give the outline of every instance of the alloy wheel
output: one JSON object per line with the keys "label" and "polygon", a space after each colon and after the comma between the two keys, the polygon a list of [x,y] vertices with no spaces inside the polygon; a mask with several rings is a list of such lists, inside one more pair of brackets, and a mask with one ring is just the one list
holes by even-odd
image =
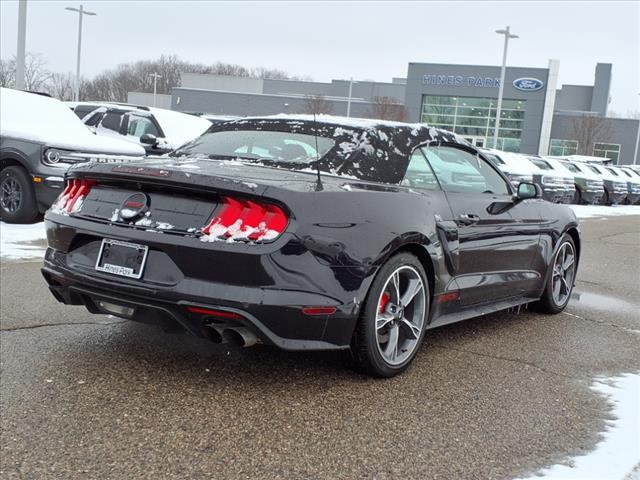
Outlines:
{"label": "alloy wheel", "polygon": [[22,189],[18,181],[12,177],[6,177],[0,185],[0,205],[2,209],[9,213],[15,213],[20,207],[22,196]]}
{"label": "alloy wheel", "polygon": [[573,246],[569,242],[565,242],[561,246],[556,256],[553,267],[552,280],[552,288],[553,300],[557,306],[562,306],[568,301],[573,285],[575,270],[575,254]]}
{"label": "alloy wheel", "polygon": [[378,351],[389,365],[398,365],[409,359],[418,346],[424,324],[426,309],[426,298],[424,284],[420,275],[413,267],[405,265],[398,268],[390,275],[385,283],[378,300],[376,315],[376,330]]}

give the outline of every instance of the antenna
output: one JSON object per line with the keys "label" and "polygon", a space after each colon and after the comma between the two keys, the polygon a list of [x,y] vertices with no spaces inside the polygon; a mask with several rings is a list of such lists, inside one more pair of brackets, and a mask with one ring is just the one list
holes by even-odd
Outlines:
{"label": "antenna", "polygon": [[316,119],[316,115],[317,114],[313,113],[314,131],[315,142],[316,156],[316,164],[317,176],[316,191],[322,191],[323,187],[321,179],[320,168],[320,163],[318,146],[317,125]]}

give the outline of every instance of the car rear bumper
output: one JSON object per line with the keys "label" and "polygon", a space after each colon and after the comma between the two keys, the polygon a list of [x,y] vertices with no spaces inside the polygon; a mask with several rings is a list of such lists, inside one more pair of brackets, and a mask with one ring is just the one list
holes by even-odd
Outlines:
{"label": "car rear bumper", "polygon": [[[189,307],[227,311],[238,315],[231,322],[248,329],[264,343],[291,350],[348,349],[357,319],[360,303],[358,291],[363,279],[352,268],[324,265],[312,256],[298,252],[293,256],[286,249],[293,237],[284,235],[272,244],[259,246],[229,245],[224,242],[215,245],[193,238],[134,229],[117,230],[110,226],[65,216],[64,223],[57,223],[59,215],[47,212],[45,221],[49,246],[46,253],[42,272],[54,296],[63,303],[84,305],[93,313],[114,313],[101,311],[97,302],[101,300],[134,308],[136,313],[129,319],[158,324],[165,328],[198,336],[207,336],[203,326],[212,319],[189,311]],[[117,239],[148,246],[149,251],[143,277],[135,279],[95,270],[103,237]],[[336,309],[331,313],[310,313],[303,310],[310,307]]]}
{"label": "car rear bumper", "polygon": [[[133,316],[117,315],[135,321],[156,325],[171,333],[182,333],[207,338],[207,324],[224,320],[224,325],[232,327],[246,327],[263,343],[289,350],[331,350],[348,348],[356,319],[351,313],[338,306],[334,314],[304,315],[303,308],[306,304],[327,305],[329,298],[304,292],[260,291],[243,288],[245,300],[231,299],[230,287],[218,286],[217,295],[211,296],[202,292],[185,294],[178,288],[168,290],[124,288],[118,280],[109,281],[74,272],[60,265],[63,255],[49,248],[41,271],[54,297],[62,303],[72,305],[83,305],[92,313],[118,315],[99,306],[101,301],[134,309]],[[209,310],[216,312],[228,312],[234,314],[232,318],[203,313]],[[193,308],[201,313],[193,313]]]}

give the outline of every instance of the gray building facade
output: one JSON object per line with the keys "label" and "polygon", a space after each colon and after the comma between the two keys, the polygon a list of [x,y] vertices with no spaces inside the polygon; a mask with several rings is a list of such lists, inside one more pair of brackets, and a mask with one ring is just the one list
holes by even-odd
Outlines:
{"label": "gray building facade", "polygon": [[[493,146],[500,77],[500,67],[486,66],[410,63],[408,69],[405,105],[412,121],[424,123],[454,131],[478,146]],[[557,70],[557,62],[552,61],[549,68],[532,68],[510,67],[506,69],[500,125],[497,148],[528,153],[546,152],[548,145],[541,142],[541,137],[548,138],[551,127],[553,110],[545,109],[547,98],[547,90],[555,91],[556,85],[549,82],[552,70]],[[531,80],[527,83],[523,84],[524,79]]]}
{"label": "gray building facade", "polygon": [[[177,111],[240,116],[288,113],[309,113],[315,98],[322,106],[320,111],[331,114],[406,120],[428,124],[456,132],[477,146],[493,146],[501,67],[494,66],[409,63],[406,78],[395,78],[390,82],[335,80],[323,82],[271,79],[260,79],[184,73],[180,87],[174,88],[171,95],[171,108]],[[559,61],[551,60],[546,68],[507,67],[506,72],[497,149],[544,155],[567,155],[576,154],[602,156],[621,164],[639,163],[640,120],[607,118],[612,71],[612,64],[597,63],[592,85],[558,85]]]}

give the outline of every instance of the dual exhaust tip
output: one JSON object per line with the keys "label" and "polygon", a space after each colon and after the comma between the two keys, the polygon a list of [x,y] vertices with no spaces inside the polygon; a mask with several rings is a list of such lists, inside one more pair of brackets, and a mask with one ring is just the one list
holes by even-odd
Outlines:
{"label": "dual exhaust tip", "polygon": [[228,343],[240,347],[249,347],[258,343],[258,338],[251,331],[244,327],[217,326],[209,324],[205,325],[205,332],[208,339],[217,344]]}

